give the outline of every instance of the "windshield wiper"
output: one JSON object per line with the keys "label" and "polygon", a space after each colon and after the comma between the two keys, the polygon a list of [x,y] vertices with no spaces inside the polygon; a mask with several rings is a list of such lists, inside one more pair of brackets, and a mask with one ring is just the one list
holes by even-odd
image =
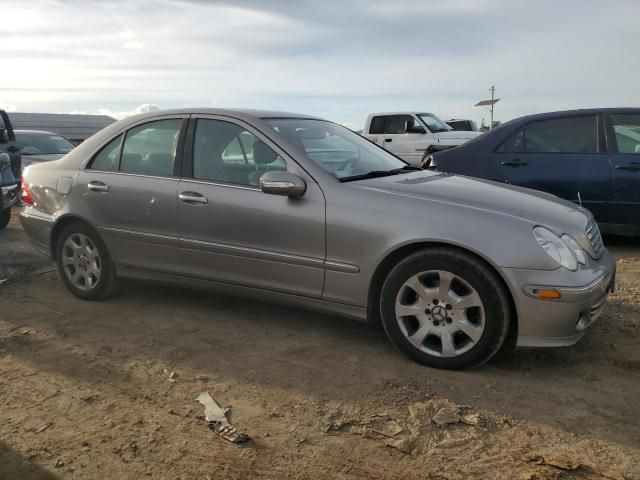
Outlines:
{"label": "windshield wiper", "polygon": [[422,170],[421,168],[409,165],[404,166],[396,169],[388,170],[376,170],[370,171],[364,174],[345,177],[338,179],[342,182],[354,181],[358,180],[383,177],[395,175],[409,172],[410,171],[415,171]]}

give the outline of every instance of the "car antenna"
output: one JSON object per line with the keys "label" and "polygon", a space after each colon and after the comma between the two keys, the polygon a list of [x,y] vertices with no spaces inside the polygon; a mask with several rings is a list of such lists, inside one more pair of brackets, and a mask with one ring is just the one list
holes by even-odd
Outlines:
{"label": "car antenna", "polygon": [[582,208],[582,203],[581,198],[579,190],[577,193],[579,204]]}

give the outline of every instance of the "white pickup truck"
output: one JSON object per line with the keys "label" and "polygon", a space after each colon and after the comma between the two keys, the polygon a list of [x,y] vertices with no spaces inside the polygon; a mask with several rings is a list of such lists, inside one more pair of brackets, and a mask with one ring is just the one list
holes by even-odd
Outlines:
{"label": "white pickup truck", "polygon": [[362,135],[412,165],[419,166],[425,154],[457,146],[481,134],[481,132],[465,131],[455,131],[443,121],[431,113],[405,112],[386,112],[370,114],[367,118]]}

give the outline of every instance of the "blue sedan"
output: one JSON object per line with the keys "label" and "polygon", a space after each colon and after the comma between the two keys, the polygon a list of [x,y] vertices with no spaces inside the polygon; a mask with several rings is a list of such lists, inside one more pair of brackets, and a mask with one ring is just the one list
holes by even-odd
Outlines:
{"label": "blue sedan", "polygon": [[640,108],[588,109],[537,114],[514,119],[458,147],[425,157],[423,166],[441,171],[483,178],[544,191],[582,205],[592,211],[602,230],[614,233],[640,234]]}

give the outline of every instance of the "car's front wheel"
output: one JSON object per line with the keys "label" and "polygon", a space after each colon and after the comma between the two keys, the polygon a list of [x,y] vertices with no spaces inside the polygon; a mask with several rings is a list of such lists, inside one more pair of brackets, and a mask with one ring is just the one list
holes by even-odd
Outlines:
{"label": "car's front wheel", "polygon": [[8,208],[1,211],[0,212],[0,230],[6,228],[10,221],[11,217],[11,208]]}
{"label": "car's front wheel", "polygon": [[56,258],[60,275],[65,285],[75,296],[87,300],[95,300],[107,297],[115,292],[117,287],[117,280],[114,267],[105,245],[96,233],[86,225],[78,222],[65,226],[57,240]]}
{"label": "car's front wheel", "polygon": [[389,337],[400,350],[419,363],[439,368],[454,369],[470,368],[484,363],[496,353],[504,342],[509,326],[511,312],[508,293],[497,275],[485,264],[472,256],[458,250],[438,247],[414,253],[398,263],[390,272],[382,288],[380,305],[383,324]]}

